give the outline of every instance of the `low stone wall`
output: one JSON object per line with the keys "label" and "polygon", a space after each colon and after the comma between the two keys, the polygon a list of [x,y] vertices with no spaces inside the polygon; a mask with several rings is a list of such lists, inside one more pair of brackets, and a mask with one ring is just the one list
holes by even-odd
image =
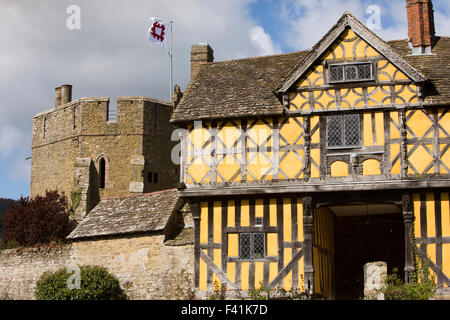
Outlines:
{"label": "low stone wall", "polygon": [[34,299],[34,293],[36,282],[45,271],[53,271],[63,267],[71,266],[92,265],[104,266],[117,277],[123,286],[128,285],[127,291],[130,299],[175,299],[174,289],[179,281],[180,272],[185,269],[188,275],[192,277],[194,255],[192,241],[180,241],[174,245],[164,245],[164,235],[152,235],[150,236],[124,237],[116,239],[82,241],[56,248],[35,248],[13,249],[0,251],[0,299]]}

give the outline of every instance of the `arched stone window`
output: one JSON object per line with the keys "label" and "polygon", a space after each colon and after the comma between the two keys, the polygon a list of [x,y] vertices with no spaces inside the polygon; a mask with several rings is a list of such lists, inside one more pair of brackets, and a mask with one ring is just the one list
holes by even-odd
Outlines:
{"label": "arched stone window", "polygon": [[97,157],[96,162],[96,166],[98,174],[98,185],[99,189],[105,189],[110,188],[109,174],[110,164],[110,160],[107,156],[107,155],[102,153]]}
{"label": "arched stone window", "polygon": [[106,184],[106,163],[105,158],[102,157],[99,161],[99,175],[100,183],[99,185],[100,189],[104,189]]}

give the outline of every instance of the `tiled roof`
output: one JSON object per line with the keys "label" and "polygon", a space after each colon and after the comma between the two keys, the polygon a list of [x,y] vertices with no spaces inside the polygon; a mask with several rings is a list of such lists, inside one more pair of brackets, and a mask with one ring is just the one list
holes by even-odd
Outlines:
{"label": "tiled roof", "polygon": [[[174,111],[171,120],[173,122],[178,122],[198,120],[248,117],[270,115],[282,115],[283,107],[275,92],[284,79],[303,61],[310,51],[301,51],[286,54],[208,63],[201,66],[190,82],[180,102]],[[433,49],[434,55],[411,56],[411,51],[406,40],[386,41],[389,46],[409,63],[423,73],[430,81],[426,91],[426,103],[450,103],[450,37],[440,37]]]}
{"label": "tiled roof", "polygon": [[88,238],[101,236],[120,235],[145,232],[163,231],[172,213],[181,209],[185,203],[178,198],[176,189],[173,189],[135,196],[103,199],[82,221],[72,232],[67,238],[72,239]]}

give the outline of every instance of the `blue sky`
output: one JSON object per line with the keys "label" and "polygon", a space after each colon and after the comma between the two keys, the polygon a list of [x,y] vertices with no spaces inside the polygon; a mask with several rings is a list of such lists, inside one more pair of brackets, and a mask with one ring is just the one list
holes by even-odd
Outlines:
{"label": "blue sky", "polygon": [[[146,39],[150,16],[174,20],[174,80],[184,91],[189,79],[189,58],[190,46],[197,42],[208,42],[213,48],[216,61],[310,49],[329,29],[347,9],[364,23],[368,22],[371,16],[367,10],[372,4],[380,8],[381,28],[373,30],[385,40],[407,39],[406,0],[208,0],[153,0],[95,0],[42,0],[38,1],[20,0],[0,0],[0,41],[4,50],[0,53],[0,147],[0,197],[18,198],[29,194],[31,160],[24,160],[31,155],[32,118],[37,113],[52,108],[54,101],[54,88],[64,83],[73,84],[73,98],[108,96],[114,101],[117,96],[143,95],[161,99],[168,99],[168,59],[166,53]],[[434,0],[437,35],[450,35],[450,0]],[[81,10],[81,29],[69,30],[66,25],[68,17],[67,8],[75,3]]]}

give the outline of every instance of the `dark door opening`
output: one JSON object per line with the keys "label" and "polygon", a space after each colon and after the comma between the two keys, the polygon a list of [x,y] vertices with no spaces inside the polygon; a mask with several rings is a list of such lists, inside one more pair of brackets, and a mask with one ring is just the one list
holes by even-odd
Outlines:
{"label": "dark door opening", "polygon": [[350,216],[346,216],[342,214],[336,214],[335,235],[335,299],[346,299],[354,300],[363,298],[364,286],[364,264],[369,262],[382,261],[386,262],[390,274],[395,267],[402,273],[404,268],[404,227],[402,215],[398,213],[393,214],[386,214]]}

